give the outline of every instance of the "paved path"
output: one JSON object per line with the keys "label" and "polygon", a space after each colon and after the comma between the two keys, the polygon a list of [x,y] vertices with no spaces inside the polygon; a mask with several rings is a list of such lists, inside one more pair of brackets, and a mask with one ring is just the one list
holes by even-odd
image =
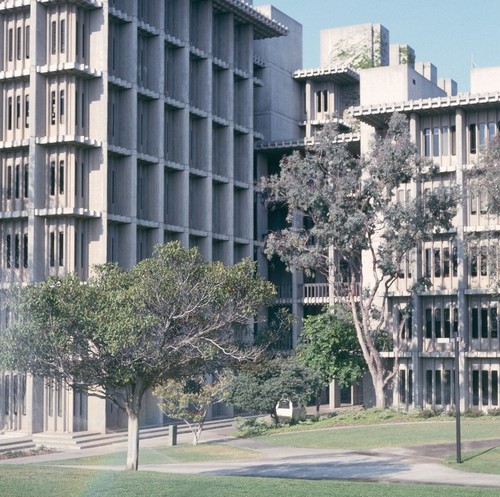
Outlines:
{"label": "paved path", "polygon": [[[238,439],[230,436],[231,427],[206,431],[202,435],[203,441],[216,441],[236,447],[258,451],[263,455],[260,459],[178,464],[140,464],[140,470],[174,473],[237,476],[248,476],[311,479],[332,479],[411,483],[419,483],[491,487],[500,488],[500,475],[489,475],[459,471],[440,464],[443,458],[454,453],[455,448],[454,444],[448,444],[355,451],[320,449],[308,449],[270,446],[253,439]],[[126,450],[126,444],[121,443],[99,448],[65,452],[0,461],[0,464],[52,463],[64,459],[87,456]],[[463,450],[483,449],[487,450],[500,445],[500,439],[463,444]],[[141,447],[162,445],[166,443],[166,439],[141,440]],[[85,466],[92,469],[118,470],[117,466]],[[189,435],[181,435],[179,442],[189,442]]]}

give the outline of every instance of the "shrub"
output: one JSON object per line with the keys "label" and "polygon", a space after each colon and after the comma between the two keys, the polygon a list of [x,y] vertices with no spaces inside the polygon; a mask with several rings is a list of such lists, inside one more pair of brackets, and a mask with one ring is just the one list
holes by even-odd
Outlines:
{"label": "shrub", "polygon": [[463,415],[465,417],[475,418],[480,417],[484,415],[484,412],[476,408],[468,408],[464,410]]}
{"label": "shrub", "polygon": [[491,416],[500,416],[500,408],[492,408],[488,410],[488,415]]}

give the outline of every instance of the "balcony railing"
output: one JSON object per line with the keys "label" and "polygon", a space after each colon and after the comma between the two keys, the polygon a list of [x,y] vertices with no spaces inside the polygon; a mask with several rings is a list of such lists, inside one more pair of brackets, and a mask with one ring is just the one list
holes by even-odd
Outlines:
{"label": "balcony railing", "polygon": [[[347,300],[348,292],[348,283],[336,282],[332,284],[326,283],[315,283],[299,285],[296,297],[298,301],[308,305],[323,305],[331,303],[344,302]],[[294,298],[292,285],[282,285],[277,287],[277,299],[278,303],[291,303]],[[359,290],[357,290],[357,296],[359,296]],[[333,295],[330,294],[333,289]]]}

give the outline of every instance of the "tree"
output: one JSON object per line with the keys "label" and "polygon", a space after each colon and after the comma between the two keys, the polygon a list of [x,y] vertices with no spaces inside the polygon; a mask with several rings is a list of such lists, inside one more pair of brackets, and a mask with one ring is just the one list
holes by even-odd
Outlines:
{"label": "tree", "polygon": [[[373,383],[377,407],[385,407],[385,389],[396,373],[397,360],[391,372],[386,368],[376,344],[380,336],[389,330],[385,309],[389,290],[397,278],[402,263],[419,244],[432,238],[438,230],[450,228],[458,197],[456,187],[424,189],[423,183],[437,177],[437,166],[417,155],[415,146],[411,141],[406,120],[403,115],[393,114],[385,131],[374,142],[369,153],[362,157],[353,156],[344,144],[337,140],[337,129],[332,125],[327,125],[315,137],[314,146],[306,150],[304,156],[296,152],[281,161],[280,174],[262,179],[261,185],[269,207],[288,205],[288,226],[267,236],[265,251],[269,257],[276,253],[291,270],[323,270],[328,276],[331,289],[350,304],[357,336]],[[398,190],[411,185],[416,195],[398,202],[396,196]],[[294,219],[304,219],[300,226]],[[423,282],[419,281],[416,288],[421,287]],[[342,279],[346,284],[335,283]]]}
{"label": "tree", "polygon": [[199,441],[210,406],[215,403],[222,401],[226,390],[232,377],[226,373],[226,375],[218,376],[215,382],[207,382],[207,377],[203,374],[181,381],[170,379],[155,388],[153,392],[160,400],[159,405],[162,411],[168,416],[174,419],[182,420],[189,428],[193,435],[193,445],[197,445]]}
{"label": "tree", "polygon": [[319,315],[309,316],[304,320],[301,339],[296,351],[298,360],[319,373],[324,383],[330,383],[334,378],[343,386],[347,386],[361,378],[366,366],[360,346],[356,335],[356,331],[349,311],[344,306],[338,305],[331,309],[327,309]]}
{"label": "tree", "polygon": [[250,346],[248,335],[248,321],[257,317],[258,309],[274,300],[273,286],[257,277],[254,262],[245,260],[231,267],[215,262],[205,262],[197,249],[185,249],[178,242],[156,247],[155,257],[143,260],[127,271],[113,264],[106,264],[95,268],[95,274],[84,285],[76,275],[49,279],[42,283],[16,289],[11,306],[16,312],[15,319],[0,339],[1,362],[7,367],[64,381],[72,388],[86,391],[90,394],[107,398],[126,411],[128,418],[128,444],[127,469],[137,470],[138,464],[138,424],[142,398],[147,390],[170,379],[181,379],[205,370],[207,365],[254,358],[260,351]]}
{"label": "tree", "polygon": [[262,412],[270,415],[275,424],[279,422],[275,407],[281,399],[288,399],[305,405],[311,397],[321,388],[321,380],[315,371],[300,363],[294,358],[273,358],[251,365],[239,372],[230,386],[225,399],[227,403],[241,409]]}
{"label": "tree", "polygon": [[478,163],[474,167],[469,174],[473,181],[473,185],[470,185],[471,193],[478,196],[483,196],[487,198],[487,210],[489,214],[496,215],[500,214],[500,134],[498,134],[492,139],[481,149]]}

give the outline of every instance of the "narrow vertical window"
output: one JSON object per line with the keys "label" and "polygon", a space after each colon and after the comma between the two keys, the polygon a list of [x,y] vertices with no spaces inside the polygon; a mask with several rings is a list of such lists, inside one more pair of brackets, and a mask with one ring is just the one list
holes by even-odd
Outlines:
{"label": "narrow vertical window", "polygon": [[81,254],[80,261],[82,270],[84,266],[84,258],[85,254],[84,247],[85,249],[84,240],[84,234],[82,231],[80,238],[80,244]]}
{"label": "narrow vertical window", "polygon": [[442,403],[441,386],[441,371],[436,369],[435,374],[435,404],[439,405]]}
{"label": "narrow vertical window", "polygon": [[80,46],[79,39],[79,23],[77,19],[76,23],[75,32],[76,33],[75,40],[75,55],[78,56],[79,54],[79,44]]}
{"label": "narrow vertical window", "polygon": [[51,121],[51,125],[55,125],[56,123],[56,93],[55,91],[51,91],[51,97],[50,111]]}
{"label": "narrow vertical window", "polygon": [[59,232],[59,248],[58,246],[59,252],[59,256],[58,260],[59,266],[63,266],[64,264],[64,234],[63,232]]}
{"label": "narrow vertical window", "polygon": [[28,59],[30,58],[30,27],[28,24],[25,28],[25,58]]}
{"label": "narrow vertical window", "polygon": [[60,123],[63,124],[64,123],[65,111],[65,92],[64,90],[60,90],[59,97],[59,103],[60,119]]}
{"label": "narrow vertical window", "polygon": [[498,371],[492,371],[491,374],[492,379],[491,390],[491,404],[495,406],[499,405],[498,404]]}
{"label": "narrow vertical window", "polygon": [[24,164],[23,170],[24,182],[24,197],[27,198],[28,198],[29,192],[29,166],[28,164]]}
{"label": "narrow vertical window", "polygon": [[445,370],[444,373],[443,382],[444,384],[444,404],[447,405],[451,404],[451,370]]}
{"label": "narrow vertical window", "polygon": [[477,370],[473,370],[472,373],[472,404],[475,405],[479,405],[479,371]]}
{"label": "narrow vertical window", "polygon": [[7,128],[8,130],[12,130],[13,122],[13,102],[12,97],[8,97],[8,104],[7,123]]}
{"label": "narrow vertical window", "polygon": [[488,125],[488,139],[491,141],[496,135],[497,130],[495,122],[489,122]]}
{"label": "narrow vertical window", "polygon": [[483,370],[481,373],[481,402],[483,406],[484,406],[488,405],[489,401],[489,378],[488,371]]}
{"label": "narrow vertical window", "polygon": [[324,90],[323,93],[323,110],[324,112],[328,112],[328,97],[329,95],[327,90]]}
{"label": "narrow vertical window", "polygon": [[19,234],[16,234],[14,238],[14,265],[16,269],[19,268],[20,264],[20,239]]}
{"label": "narrow vertical window", "polygon": [[431,132],[430,128],[425,128],[424,131],[424,155],[425,157],[429,157],[431,153],[430,149],[431,147]]}
{"label": "narrow vertical window", "polygon": [[470,251],[470,272],[472,277],[477,277],[478,273],[477,249],[476,247],[472,247]]}
{"label": "narrow vertical window", "polygon": [[11,27],[8,31],[8,59],[9,61],[13,61],[13,30]]}
{"label": "narrow vertical window", "polygon": [[6,237],[6,266],[7,268],[11,268],[11,261],[12,257],[11,248],[11,236],[9,233]]}
{"label": "narrow vertical window", "polygon": [[453,246],[452,251],[452,260],[453,276],[455,276],[456,277],[458,273],[458,248],[455,246]]}
{"label": "narrow vertical window", "polygon": [[17,60],[21,60],[22,56],[22,28],[18,27],[16,31],[16,56]]}
{"label": "narrow vertical window", "polygon": [[450,309],[446,307],[443,311],[444,317],[444,337],[446,338],[450,338],[451,334],[451,326],[450,313]]}
{"label": "narrow vertical window", "polygon": [[63,194],[64,192],[64,161],[60,161],[59,164],[59,194]]}
{"label": "narrow vertical window", "polygon": [[428,308],[425,312],[426,326],[426,338],[431,339],[432,337],[432,309]]}
{"label": "narrow vertical window", "polygon": [[19,94],[16,98],[16,129],[19,129],[21,125],[21,97]]}
{"label": "narrow vertical window", "polygon": [[84,59],[86,55],[86,29],[85,24],[82,24],[82,29],[81,27],[82,35],[82,45],[81,50],[82,54],[81,54]]}
{"label": "narrow vertical window", "polygon": [[50,195],[53,196],[55,195],[55,162],[51,160],[50,165],[50,169],[49,173],[50,173],[49,183]]}
{"label": "narrow vertical window", "polygon": [[441,264],[440,249],[436,248],[438,249],[434,249],[434,276],[436,277],[440,277],[441,275]]}
{"label": "narrow vertical window", "polygon": [[51,54],[56,54],[57,46],[57,39],[56,22],[52,20],[51,25]]}
{"label": "narrow vertical window", "polygon": [[29,103],[29,95],[25,95],[25,128],[28,128],[29,126],[29,110],[30,112]]}
{"label": "narrow vertical window", "polygon": [[85,126],[85,95],[82,91],[81,98],[81,125],[83,129]]}
{"label": "narrow vertical window", "polygon": [[65,53],[65,21],[64,19],[60,21],[60,31],[59,35],[60,39],[60,53]]}
{"label": "narrow vertical window", "polygon": [[476,124],[470,124],[469,127],[469,149],[471,154],[475,154],[477,151],[477,145],[476,128]]}
{"label": "narrow vertical window", "polygon": [[7,169],[7,182],[6,195],[7,199],[11,199],[12,197],[12,166],[8,166]]}
{"label": "narrow vertical window", "polygon": [[472,308],[471,311],[471,333],[472,339],[478,339],[479,337],[479,312],[478,308]]}
{"label": "narrow vertical window", "polygon": [[321,112],[321,92],[319,91],[316,92],[316,97],[317,111],[318,113]]}
{"label": "narrow vertical window", "polygon": [[441,309],[437,307],[434,311],[434,324],[435,338],[441,338]]}
{"label": "narrow vertical window", "polygon": [[399,387],[400,399],[400,403],[405,404],[406,402],[406,371],[404,370],[400,370]]}
{"label": "narrow vertical window", "polygon": [[20,391],[21,409],[22,415],[26,415],[26,375],[22,375],[20,381]]}
{"label": "narrow vertical window", "polygon": [[486,134],[487,128],[485,123],[481,122],[478,127],[479,133],[479,146],[483,146],[486,142]]}
{"label": "narrow vertical window", "polygon": [[452,126],[451,127],[451,155],[454,156],[456,155],[456,126],[454,125]]}
{"label": "narrow vertical window", "polygon": [[426,370],[426,402],[428,405],[432,405],[432,389],[433,385],[432,384],[433,371],[431,370]]}
{"label": "narrow vertical window", "polygon": [[440,135],[439,131],[440,131],[438,127],[434,127],[433,130],[433,155],[434,157],[438,157],[440,153],[439,140],[440,142]]}
{"label": "narrow vertical window", "polygon": [[20,198],[20,168],[19,164],[16,164],[15,168],[14,185],[15,198],[18,199]]}
{"label": "narrow vertical window", "polygon": [[443,276],[445,277],[449,277],[450,275],[450,252],[449,248],[444,248],[443,251]]}
{"label": "narrow vertical window", "polygon": [[488,309],[486,308],[481,308],[481,338],[488,338]]}
{"label": "narrow vertical window", "polygon": [[490,321],[489,325],[490,329],[490,335],[493,340],[494,337],[494,339],[498,338],[498,323],[497,308],[495,307],[491,307],[490,310]]}
{"label": "narrow vertical window", "polygon": [[431,249],[427,248],[429,249],[425,249],[425,275],[426,277],[430,277],[431,275],[432,253]]}
{"label": "narrow vertical window", "polygon": [[54,267],[55,263],[55,234],[54,232],[50,232],[49,245],[49,263],[50,267]]}
{"label": "narrow vertical window", "polygon": [[484,245],[480,247],[480,272],[481,276],[487,276],[488,268],[488,247]]}
{"label": "narrow vertical window", "polygon": [[53,380],[49,380],[47,384],[47,386],[48,412],[49,416],[53,416],[54,412],[54,384]]}
{"label": "narrow vertical window", "polygon": [[78,126],[78,122],[79,115],[78,111],[79,103],[79,94],[77,90],[75,92],[75,126]]}
{"label": "narrow vertical window", "polygon": [[28,235],[24,233],[23,238],[23,266],[24,268],[28,268],[29,247],[28,242]]}
{"label": "narrow vertical window", "polygon": [[57,416],[61,417],[63,409],[62,410],[63,405],[62,390],[62,381],[58,378],[56,385],[56,392],[57,412]]}
{"label": "narrow vertical window", "polygon": [[409,370],[408,373],[408,404],[410,404],[410,406],[413,402],[413,370]]}
{"label": "narrow vertical window", "polygon": [[442,129],[442,138],[441,142],[442,148],[441,155],[444,156],[448,156],[449,154],[449,128],[445,125]]}

